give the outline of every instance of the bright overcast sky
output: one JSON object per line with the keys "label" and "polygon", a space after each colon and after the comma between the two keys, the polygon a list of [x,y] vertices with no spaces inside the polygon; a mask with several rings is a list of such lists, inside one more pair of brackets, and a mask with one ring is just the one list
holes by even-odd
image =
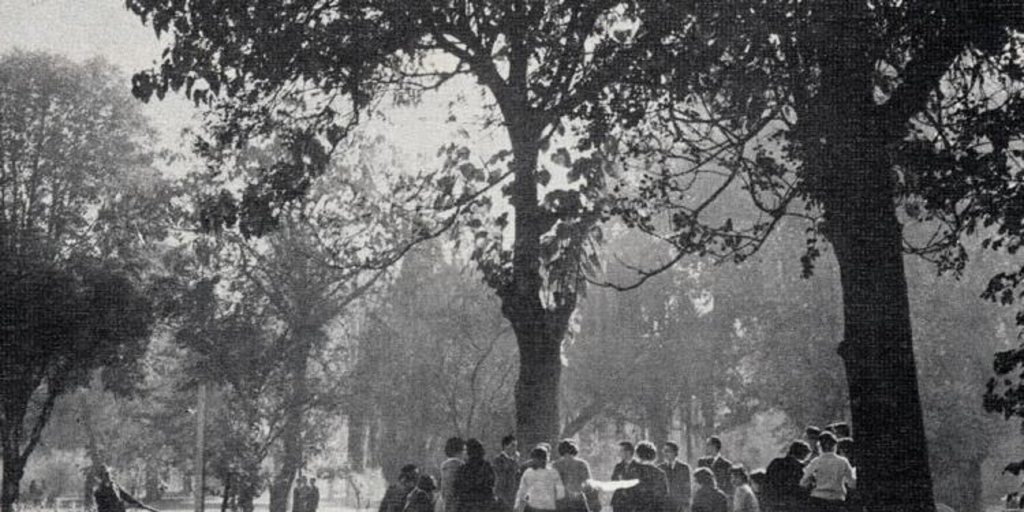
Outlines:
{"label": "bright overcast sky", "polygon": [[[0,0],[0,53],[16,49],[45,51],[67,56],[78,62],[99,56],[120,67],[125,77],[125,88],[130,87],[129,78],[133,72],[150,67],[160,54],[162,47],[151,29],[142,25],[139,19],[127,10],[123,0]],[[470,122],[469,116],[461,116],[458,123],[446,124],[448,102],[461,92],[470,98],[471,104],[479,92],[468,78],[456,87],[448,87],[444,93],[428,99],[419,107],[388,112],[390,121],[382,131],[409,155],[421,154],[433,156],[440,145],[452,139],[454,133],[461,128],[470,134],[470,139],[491,150],[495,144],[490,133],[482,133],[477,122]],[[194,124],[194,110],[189,102],[176,96],[146,106],[145,111],[161,134],[163,143],[171,147],[182,147],[179,135],[182,129]]]}

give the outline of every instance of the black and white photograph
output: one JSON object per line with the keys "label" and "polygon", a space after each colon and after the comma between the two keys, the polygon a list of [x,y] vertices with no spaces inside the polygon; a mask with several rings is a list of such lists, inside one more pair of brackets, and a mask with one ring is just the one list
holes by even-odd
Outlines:
{"label": "black and white photograph", "polygon": [[1024,0],[0,0],[0,512],[1024,512]]}

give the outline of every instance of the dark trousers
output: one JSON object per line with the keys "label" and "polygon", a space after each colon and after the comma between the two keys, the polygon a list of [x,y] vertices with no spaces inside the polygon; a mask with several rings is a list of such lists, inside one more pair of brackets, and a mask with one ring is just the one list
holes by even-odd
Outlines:
{"label": "dark trousers", "polygon": [[813,512],[846,512],[846,505],[844,501],[838,500],[830,500],[813,497],[809,500],[811,505],[810,510]]}

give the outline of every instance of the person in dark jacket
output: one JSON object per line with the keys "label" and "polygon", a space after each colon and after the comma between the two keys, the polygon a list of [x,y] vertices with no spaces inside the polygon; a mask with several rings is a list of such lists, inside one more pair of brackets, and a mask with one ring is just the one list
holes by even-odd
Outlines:
{"label": "person in dark jacket", "polygon": [[440,512],[454,512],[454,496],[453,485],[457,471],[465,462],[466,442],[460,437],[452,437],[447,440],[444,447],[446,459],[441,465],[440,472],[440,484],[439,488],[440,502],[437,507]]}
{"label": "person in dark jacket", "polygon": [[309,486],[307,487],[307,491],[305,507],[306,512],[317,512],[320,500],[320,491],[316,484],[316,479],[312,477],[309,481]]}
{"label": "person in dark jacket", "polygon": [[638,462],[635,467],[635,473],[639,483],[634,489],[632,499],[634,512],[660,512],[664,511],[668,489],[668,483],[665,473],[654,464],[658,453],[652,443],[645,441],[638,444],[636,448],[636,455]]}
{"label": "person in dark jacket", "polygon": [[436,497],[434,493],[437,487],[434,479],[429,475],[421,475],[415,488],[409,494],[407,498],[405,507],[403,512],[435,512]]}
{"label": "person in dark jacket", "polygon": [[[614,466],[611,480],[615,481],[632,480],[637,478],[635,473],[636,463],[634,459],[635,449],[633,443],[626,441],[619,442],[620,450],[620,462]],[[632,499],[633,489],[619,489],[614,492],[611,499],[612,512],[633,512],[633,503]]]}
{"label": "person in dark jacket", "polygon": [[811,453],[811,449],[805,442],[798,440],[791,444],[785,457],[776,458],[769,465],[766,472],[764,488],[763,490],[765,509],[771,512],[797,512],[805,509],[809,499],[809,492],[800,486],[806,459]]}
{"label": "person in dark jacket", "polygon": [[485,458],[486,453],[482,443],[475,439],[468,439],[466,443],[467,462],[456,471],[453,487],[455,508],[446,512],[490,512],[496,508],[496,499],[494,495],[494,488],[496,479],[493,467]]}
{"label": "person in dark jacket", "polygon": [[107,466],[103,465],[98,468],[97,472],[97,476],[99,480],[99,485],[95,490],[93,494],[97,509],[97,512],[125,512],[128,507],[140,508],[152,512],[158,512],[157,510],[143,503],[125,491],[117,484],[112,480],[112,470]]}
{"label": "person in dark jacket", "polygon": [[721,456],[722,444],[720,438],[716,436],[709,437],[705,444],[705,457],[700,458],[698,462],[698,467],[707,467],[713,472],[718,486],[727,496],[731,496],[732,488],[730,473],[733,463],[727,459]]}
{"label": "person in dark jacket", "polygon": [[728,512],[728,500],[725,494],[718,488],[714,474],[708,467],[701,467],[694,472],[693,477],[698,487],[693,497],[691,512]]}
{"label": "person in dark jacket", "polygon": [[295,486],[293,490],[292,512],[305,512],[308,494],[307,478],[301,476],[297,478]]}
{"label": "person in dark jacket", "polygon": [[494,493],[503,506],[504,510],[509,511],[513,509],[518,488],[520,474],[519,465],[518,443],[515,436],[509,435],[502,438],[502,452],[493,459],[493,466],[496,478]]}
{"label": "person in dark jacket", "polygon": [[684,512],[689,510],[691,497],[691,477],[689,464],[678,460],[679,446],[674,442],[667,442],[662,451],[664,461],[659,467],[666,475],[668,482],[668,495],[666,501],[666,512]]}
{"label": "person in dark jacket", "polygon": [[406,506],[406,501],[408,496],[416,486],[419,478],[419,470],[417,466],[409,464],[402,467],[396,484],[391,485],[386,491],[379,508],[379,512],[402,512]]}

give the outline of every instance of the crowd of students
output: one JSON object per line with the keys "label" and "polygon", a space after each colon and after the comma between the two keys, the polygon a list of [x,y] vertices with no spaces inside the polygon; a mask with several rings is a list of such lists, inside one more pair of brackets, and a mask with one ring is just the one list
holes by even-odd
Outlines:
{"label": "crowd of students", "polygon": [[579,449],[573,440],[563,440],[556,445],[557,456],[546,442],[532,448],[526,461],[520,464],[516,437],[504,437],[499,455],[488,461],[483,444],[474,439],[450,438],[445,445],[446,460],[440,465],[440,482],[413,465],[403,467],[396,484],[389,487],[381,503],[379,512],[598,512],[602,506],[598,495],[601,489],[613,492],[609,503],[613,512],[857,512],[859,508],[855,493],[856,477],[853,460],[853,443],[848,426],[839,422],[823,430],[808,426],[805,440],[792,441],[785,456],[773,460],[766,470],[749,471],[721,456],[723,442],[715,436],[705,442],[705,453],[692,473],[688,463],[678,460],[679,446],[671,441],[664,444],[660,459],[656,447],[646,440],[635,445],[627,440],[619,443],[619,459],[608,483],[592,479],[588,463],[579,457]]}

